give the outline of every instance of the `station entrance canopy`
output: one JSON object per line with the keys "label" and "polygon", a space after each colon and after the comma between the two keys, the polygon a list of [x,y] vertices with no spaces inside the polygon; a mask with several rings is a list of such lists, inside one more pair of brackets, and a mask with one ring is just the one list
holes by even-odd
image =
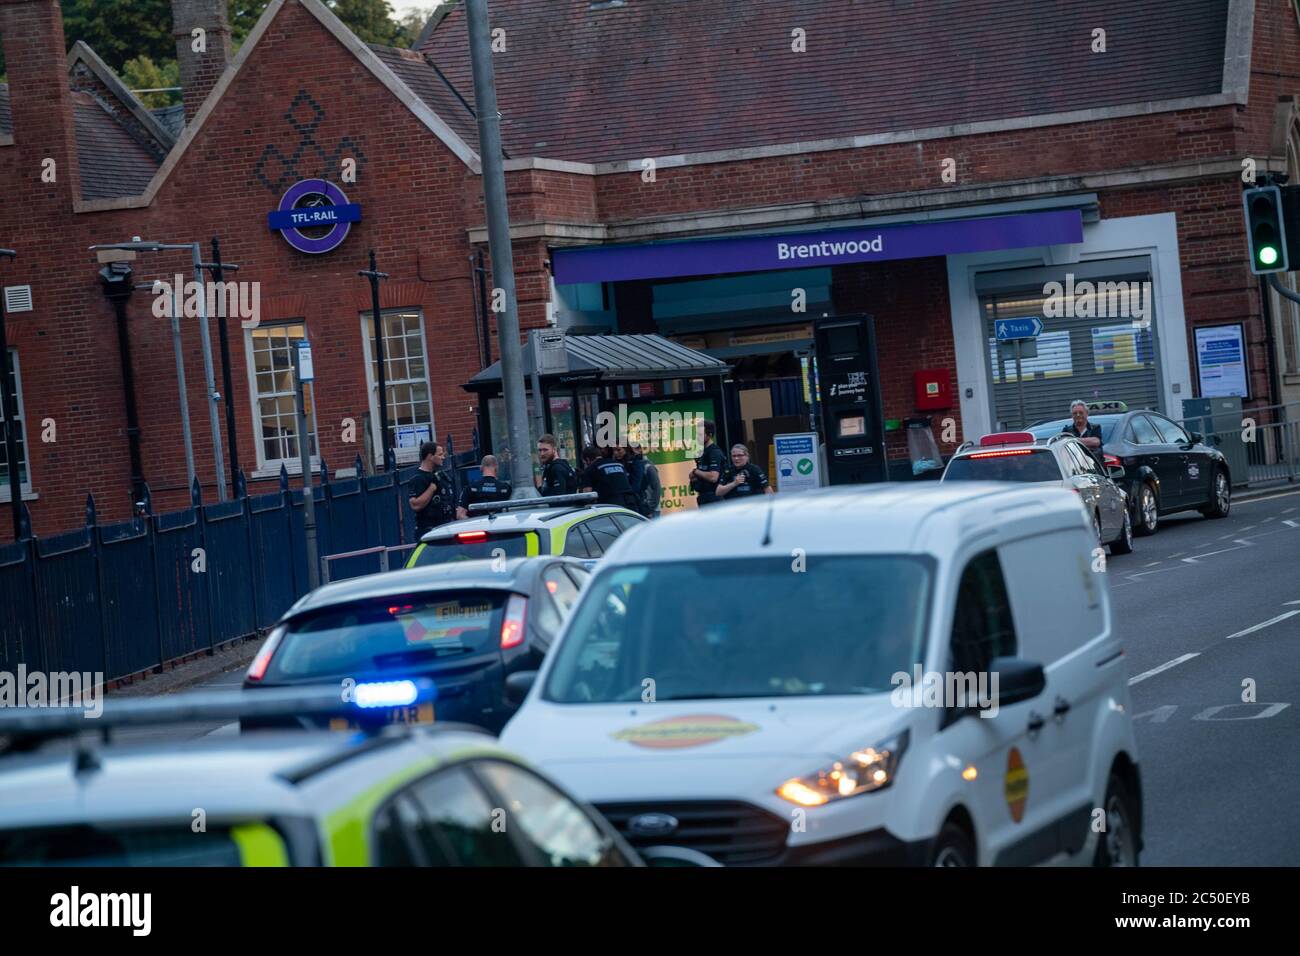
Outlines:
{"label": "station entrance canopy", "polygon": [[737,273],[905,259],[1083,242],[1082,213],[1077,208],[979,218],[834,229],[812,232],[688,240],[647,244],[557,248],[551,252],[556,284],[591,283]]}

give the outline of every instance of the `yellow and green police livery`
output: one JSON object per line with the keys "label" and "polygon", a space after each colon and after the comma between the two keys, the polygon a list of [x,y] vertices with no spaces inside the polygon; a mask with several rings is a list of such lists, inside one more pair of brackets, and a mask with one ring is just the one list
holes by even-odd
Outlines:
{"label": "yellow and green police livery", "polygon": [[592,566],[623,533],[647,521],[645,517],[629,509],[594,503],[596,496],[591,493],[517,500],[470,506],[470,517],[440,526],[426,533],[407,561],[407,568],[452,561],[549,555],[575,557]]}
{"label": "yellow and green police livery", "polygon": [[377,725],[368,732],[280,731],[248,735],[215,733],[193,739],[184,734],[163,743],[78,741],[76,748],[50,747],[53,739],[146,723],[222,719],[238,712],[238,695],[199,694],[170,696],[171,715],[157,707],[105,706],[102,728],[73,710],[62,723],[47,711],[39,726],[12,713],[0,715],[0,797],[0,865],[219,866],[639,866],[642,861],[601,817],[496,744],[491,736],[464,726]]}

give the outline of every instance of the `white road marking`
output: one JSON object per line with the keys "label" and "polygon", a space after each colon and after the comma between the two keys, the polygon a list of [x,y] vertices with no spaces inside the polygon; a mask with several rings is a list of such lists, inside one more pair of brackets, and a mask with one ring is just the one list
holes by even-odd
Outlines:
{"label": "white road marking", "polygon": [[[1275,500],[1282,498],[1300,494],[1300,490],[1283,491],[1282,493],[1265,497],[1237,500],[1232,501],[1233,507],[1239,507],[1254,504],[1259,502]],[[1291,508],[1283,511],[1284,514],[1297,509]]]}
{"label": "white road marking", "polygon": [[1294,520],[1288,519],[1284,519],[1283,523],[1293,528],[1300,528],[1300,523]]}
{"label": "white road marking", "polygon": [[232,722],[207,732],[204,736],[222,735],[220,736],[234,735],[238,734],[238,730],[239,726],[238,722]]}
{"label": "white road marking", "polygon": [[1185,563],[1198,563],[1199,559],[1219,554],[1242,549],[1239,547],[1218,550],[1180,559]]}
{"label": "white road marking", "polygon": [[1235,638],[1253,633],[1279,622],[1300,614],[1300,610],[1293,610],[1280,615],[1228,636],[1226,639],[1230,639]]}
{"label": "white road marking", "polygon": [[1129,679],[1128,683],[1130,686],[1170,669],[1180,664],[1199,656],[1199,652],[1192,652],[1184,655]]}
{"label": "white road marking", "polygon": [[1160,561],[1153,561],[1146,564],[1145,567],[1153,567],[1160,564]]}
{"label": "white road marking", "polygon": [[1292,601],[1284,602],[1284,606],[1296,605],[1300,605],[1300,600],[1296,600]]}
{"label": "white road marking", "polygon": [[1240,529],[1242,531],[1247,531],[1252,530],[1257,526],[1253,525],[1249,525],[1251,526],[1246,526]]}

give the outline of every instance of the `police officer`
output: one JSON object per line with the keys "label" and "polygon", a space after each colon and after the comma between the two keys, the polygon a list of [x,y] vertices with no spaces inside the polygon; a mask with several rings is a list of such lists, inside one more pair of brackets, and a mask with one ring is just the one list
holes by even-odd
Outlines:
{"label": "police officer", "polygon": [[622,463],[612,457],[604,457],[596,446],[588,446],[583,450],[584,470],[581,481],[585,488],[593,490],[597,493],[599,503],[621,506],[635,511],[637,502],[628,479],[627,473]]}
{"label": "police officer", "polygon": [[445,460],[445,450],[434,441],[425,441],[420,446],[420,465],[415,475],[408,483],[408,505],[416,513],[416,538],[421,538],[427,531],[450,520],[453,516],[452,503],[453,488],[451,477],[442,467]]}
{"label": "police officer", "polygon": [[725,468],[717,486],[718,499],[739,500],[765,494],[775,493],[770,485],[767,474],[750,461],[747,446],[738,442],[731,449],[732,463]]}
{"label": "police officer", "polygon": [[696,458],[696,467],[689,472],[690,485],[697,497],[697,506],[703,506],[717,502],[717,486],[727,459],[715,442],[716,428],[714,421],[703,421],[704,446],[701,456]]}
{"label": "police officer", "polygon": [[578,487],[577,475],[567,460],[559,456],[557,442],[553,435],[545,434],[539,438],[537,448],[539,462],[542,466],[540,489],[541,496],[551,496],[577,493]]}
{"label": "police officer", "polygon": [[457,510],[457,519],[463,519],[469,516],[468,509],[469,505],[482,502],[504,501],[509,499],[512,491],[510,483],[500,479],[498,475],[498,462],[495,456],[489,454],[483,458],[480,465],[481,477],[471,482],[462,490]]}

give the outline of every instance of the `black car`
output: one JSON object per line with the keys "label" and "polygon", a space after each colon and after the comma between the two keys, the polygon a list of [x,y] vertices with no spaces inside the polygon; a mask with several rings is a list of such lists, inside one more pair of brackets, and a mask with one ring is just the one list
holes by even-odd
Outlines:
{"label": "black car", "polygon": [[[1156,532],[1160,516],[1196,509],[1209,518],[1227,517],[1231,506],[1231,476],[1225,456],[1197,433],[1189,431],[1155,410],[1125,410],[1089,416],[1089,421],[1101,427],[1102,451],[1106,465],[1123,467],[1125,474],[1122,480],[1128,494],[1134,531],[1141,536]],[[1072,422],[1069,418],[1034,425],[1027,429],[1040,439],[1061,431]]]}
{"label": "black car", "polygon": [[[248,670],[243,685],[246,690],[287,685],[333,684],[345,693],[352,687],[415,677],[432,678],[437,692],[433,703],[393,712],[391,719],[416,723],[448,721],[476,725],[497,734],[518,706],[505,696],[506,677],[518,671],[536,671],[589,574],[580,561],[560,556],[452,562],[360,577],[321,586],[292,606],[268,636]],[[241,731],[283,726],[284,722],[243,719]],[[328,719],[300,718],[302,726],[336,726]]]}

